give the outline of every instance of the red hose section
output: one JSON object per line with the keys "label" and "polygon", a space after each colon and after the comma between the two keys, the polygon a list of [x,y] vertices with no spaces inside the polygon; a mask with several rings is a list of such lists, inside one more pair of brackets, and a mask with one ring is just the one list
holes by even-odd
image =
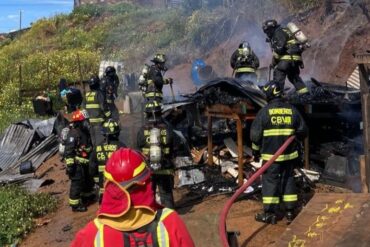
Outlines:
{"label": "red hose section", "polygon": [[252,176],[247,182],[240,187],[226,203],[222,211],[221,212],[219,222],[219,234],[221,238],[222,245],[225,247],[229,247],[226,231],[226,218],[229,211],[233,203],[241,193],[243,193],[260,175],[266,171],[277,158],[278,156],[282,154],[292,141],[294,140],[295,136],[290,136],[284,143],[277,151],[269,161],[268,161],[254,174]]}

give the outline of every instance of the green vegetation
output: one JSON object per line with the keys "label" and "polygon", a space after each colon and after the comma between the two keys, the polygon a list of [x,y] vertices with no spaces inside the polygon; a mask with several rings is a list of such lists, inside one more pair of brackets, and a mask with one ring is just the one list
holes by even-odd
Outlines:
{"label": "green vegetation", "polygon": [[42,216],[56,208],[57,204],[56,199],[46,194],[29,194],[22,188],[14,186],[5,186],[0,188],[0,226],[1,230],[0,233],[0,246],[6,246],[15,243],[20,239],[28,234],[35,225],[34,218]]}
{"label": "green vegetation", "polygon": [[[157,52],[165,52],[170,58],[170,67],[196,57],[203,57],[213,48],[228,40],[235,30],[235,23],[251,20],[262,22],[264,18],[275,18],[276,12],[288,17],[287,8],[295,11],[314,6],[320,1],[316,0],[299,1],[295,0],[283,0],[279,2],[271,0],[261,1],[257,0],[251,1],[242,0],[236,1],[239,5],[231,9],[222,6],[223,1],[202,1],[186,0],[181,9],[163,9],[147,8],[125,3],[110,5],[84,5],[76,9],[70,15],[58,15],[49,19],[42,19],[33,24],[31,29],[12,40],[8,38],[0,42],[0,132],[11,122],[32,115],[32,108],[30,102],[22,102],[22,106],[18,106],[18,89],[42,88],[49,90],[55,89],[59,79],[63,77],[70,81],[86,80],[91,74],[98,72],[98,66],[101,59],[130,61],[124,65],[127,73],[140,71],[144,61]],[[78,61],[80,61],[82,78],[79,70]],[[246,28],[240,24],[239,28]]]}
{"label": "green vegetation", "polygon": [[[191,54],[196,55],[208,50],[218,42],[223,40],[228,31],[226,28],[218,30],[226,20],[227,11],[210,12],[213,10],[207,10],[188,12],[183,9],[156,9],[140,7],[130,4],[123,3],[121,4],[104,6],[94,5],[85,5],[76,9],[69,15],[58,15],[52,18],[40,20],[33,24],[31,29],[13,40],[5,39],[0,45],[0,131],[4,129],[9,123],[32,115],[32,106],[30,102],[24,102],[18,107],[20,89],[42,88],[46,90],[55,89],[59,79],[63,77],[70,81],[77,81],[88,78],[92,73],[97,73],[99,61],[103,58],[108,59],[131,61],[125,66],[128,72],[136,72],[140,70],[144,60],[157,52],[165,52],[171,59],[172,64],[178,64]],[[78,65],[79,60],[81,65],[82,79],[80,75]]]}

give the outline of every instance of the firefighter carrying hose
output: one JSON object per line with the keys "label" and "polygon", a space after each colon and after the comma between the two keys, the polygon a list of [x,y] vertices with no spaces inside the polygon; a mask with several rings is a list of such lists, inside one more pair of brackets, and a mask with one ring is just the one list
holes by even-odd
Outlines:
{"label": "firefighter carrying hose", "polygon": [[119,122],[119,112],[116,106],[115,101],[118,95],[119,78],[118,77],[115,67],[111,66],[107,66],[105,70],[104,75],[101,82],[101,89],[105,96],[108,108],[110,110],[111,114],[111,118],[115,120],[117,122]]}
{"label": "firefighter carrying hose", "polygon": [[[307,135],[307,129],[305,123],[302,117],[295,107],[283,101],[281,84],[275,81],[272,81],[264,86],[263,90],[267,97],[268,103],[265,107],[260,110],[252,124],[250,138],[252,142],[252,148],[254,157],[257,162],[261,157],[264,163],[271,159],[274,154],[290,136],[294,135],[301,140]],[[275,224],[277,220],[277,213],[279,208],[279,204],[282,199],[285,205],[287,222],[291,222],[295,216],[295,209],[297,205],[297,193],[294,180],[294,168],[300,164],[298,143],[293,142],[276,160],[267,170],[262,176],[262,191],[264,212],[256,214],[256,220],[265,223]]]}
{"label": "firefighter carrying hose", "polygon": [[271,66],[269,67],[274,68],[273,76],[273,80],[280,83],[280,88],[284,90],[285,79],[288,77],[289,81],[294,85],[298,94],[304,94],[308,93],[308,89],[300,76],[300,69],[305,68],[302,59],[302,54],[305,48],[309,47],[307,39],[304,35],[293,23],[289,23],[286,29],[279,25],[276,20],[268,20],[263,23],[263,30],[267,36],[267,40],[270,44],[273,51],[273,57]]}
{"label": "firefighter carrying hose", "polygon": [[164,74],[167,70],[167,67],[165,66],[166,58],[165,54],[156,54],[152,60],[150,60],[154,63],[150,66],[146,65],[142,72],[142,74],[139,79],[139,84],[141,88],[145,91],[144,95],[148,102],[154,100],[158,102],[162,102],[163,96],[162,90],[164,85],[169,84],[171,87],[174,79],[170,78],[163,78]]}
{"label": "firefighter carrying hose", "polygon": [[155,192],[158,187],[161,204],[169,208],[174,208],[173,188],[174,186],[174,166],[172,162],[173,154],[173,130],[169,123],[164,120],[161,115],[161,104],[155,101],[148,101],[145,106],[146,116],[146,123],[139,131],[137,137],[137,142],[138,148],[140,148],[147,159],[150,167],[153,171],[153,175],[152,179],[153,183],[153,189]]}
{"label": "firefighter carrying hose", "polygon": [[72,119],[70,129],[67,136],[64,155],[66,166],[66,171],[71,181],[69,197],[69,203],[73,212],[82,212],[87,211],[86,203],[94,199],[93,185],[94,185],[93,181],[89,173],[89,157],[91,150],[91,145],[86,118],[81,110],[77,110],[72,113]]}
{"label": "firefighter carrying hose", "polygon": [[244,80],[248,80],[253,82],[257,82],[256,70],[259,66],[259,60],[258,58],[252,50],[248,42],[244,41],[240,43],[239,48],[235,50],[231,57],[230,62],[230,64],[233,69],[233,73],[235,73],[235,77],[244,81]]}
{"label": "firefighter carrying hose", "polygon": [[94,147],[98,144],[102,143],[104,141],[104,137],[101,132],[103,122],[111,116],[111,113],[107,105],[104,95],[100,89],[100,81],[99,77],[95,75],[90,78],[89,82],[90,92],[86,92],[85,101],[86,103],[85,108],[88,112],[90,124],[91,125],[90,132],[92,143]]}
{"label": "firefighter carrying hose", "polygon": [[156,203],[154,194],[152,190],[151,173],[145,162],[144,157],[139,153],[132,149],[126,148],[121,148],[112,154],[105,168],[104,175],[106,179],[104,196],[96,218],[79,231],[71,244],[71,247],[92,247],[112,246],[121,247],[139,246],[184,247],[194,247],[193,241],[184,223],[176,212],[168,208],[164,208]]}
{"label": "firefighter carrying hose", "polygon": [[112,119],[110,119],[104,123],[102,127],[102,132],[105,138],[103,142],[98,144],[94,149],[91,156],[90,163],[90,170],[95,182],[99,187],[99,203],[101,203],[102,197],[104,190],[104,174],[103,174],[106,163],[114,151],[115,151],[122,147],[126,147],[126,145],[119,141],[120,128],[118,123]]}

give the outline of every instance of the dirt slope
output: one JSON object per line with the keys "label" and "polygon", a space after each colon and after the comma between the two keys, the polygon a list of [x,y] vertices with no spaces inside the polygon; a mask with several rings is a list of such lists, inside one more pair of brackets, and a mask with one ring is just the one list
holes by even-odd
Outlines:
{"label": "dirt slope", "polygon": [[[321,81],[343,85],[353,71],[356,66],[353,54],[367,52],[370,48],[370,1],[356,1],[352,4],[347,1],[332,1],[331,5],[323,4],[319,7],[298,15],[288,17],[282,13],[274,14],[273,18],[285,23],[289,21],[295,22],[308,37],[312,46],[303,53],[303,57],[305,68],[301,71],[303,79],[308,80],[313,77]],[[263,18],[248,19],[248,17],[244,17],[244,19],[240,18],[234,33],[229,39],[214,48],[201,56],[192,58],[192,59],[201,58],[205,60],[207,64],[211,65],[216,73],[221,77],[231,77],[232,71],[229,60],[232,53],[238,46],[241,41],[245,40],[249,42],[260,60],[260,68],[269,66],[271,59],[271,51],[269,45],[265,41],[265,34],[262,32],[261,27]],[[174,88],[175,94],[193,92],[194,90],[190,75],[191,71],[191,61],[174,67],[169,70],[166,75],[174,78]],[[165,87],[164,92],[166,95],[170,95],[170,89]]]}

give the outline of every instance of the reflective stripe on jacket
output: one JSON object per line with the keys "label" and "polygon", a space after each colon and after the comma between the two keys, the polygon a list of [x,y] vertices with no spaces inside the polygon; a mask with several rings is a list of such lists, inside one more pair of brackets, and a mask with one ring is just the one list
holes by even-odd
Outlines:
{"label": "reflective stripe on jacket", "polygon": [[[266,161],[272,158],[275,153],[291,135],[297,135],[302,136],[306,135],[307,131],[305,123],[302,117],[295,107],[279,99],[275,99],[259,111],[255,119],[252,124],[251,133],[252,149],[260,152],[262,159]],[[287,148],[276,160],[276,162],[291,160],[295,159],[299,157],[297,143],[293,141]]]}
{"label": "reflective stripe on jacket", "polygon": [[110,111],[109,111],[105,101],[104,96],[101,91],[91,91],[86,93],[85,97],[86,101],[86,105],[85,107],[89,115],[89,119],[90,123],[94,124],[97,123],[102,123],[107,116],[108,118],[111,114]]}

